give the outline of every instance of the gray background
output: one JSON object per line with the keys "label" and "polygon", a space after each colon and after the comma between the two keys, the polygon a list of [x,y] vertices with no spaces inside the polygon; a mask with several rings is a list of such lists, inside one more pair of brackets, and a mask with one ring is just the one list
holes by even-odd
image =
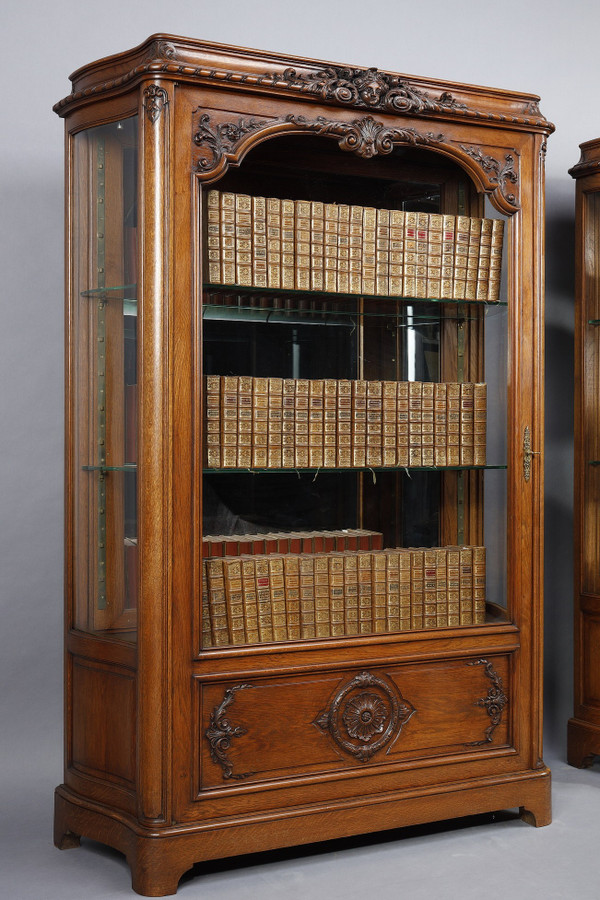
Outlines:
{"label": "gray background", "polygon": [[[558,127],[547,144],[546,758],[553,762],[561,808],[552,829],[523,831],[513,822],[482,829],[506,863],[502,834],[518,835],[514,864],[539,851],[540,869],[552,873],[560,840],[578,840],[596,823],[595,811],[589,810],[589,822],[560,819],[561,810],[578,813],[581,802],[597,802],[600,772],[580,773],[564,767],[566,719],[571,714],[571,611],[572,611],[572,390],[574,184],[566,170],[578,160],[578,143],[599,136],[597,36],[600,33],[600,6],[586,0],[507,0],[495,3],[454,0],[303,0],[300,3],[103,0],[100,4],[58,0],[10,0],[2,5],[2,127],[0,128],[0,898],[127,896],[128,877],[120,856],[91,846],[72,855],[50,849],[51,792],[62,776],[63,122],[50,110],[53,103],[70,92],[68,74],[86,62],[132,47],[157,31],[383,69],[541,94],[541,111]],[[251,896],[250,889],[269,897],[278,890],[278,872],[292,897],[338,896],[326,891],[327,872],[344,870],[352,897],[359,886],[389,896],[374,874],[385,870],[387,844],[365,842],[347,856],[346,865],[327,869],[336,853],[319,857],[307,876],[298,861],[304,856],[263,868],[234,869],[186,882],[180,891],[200,897],[200,889],[218,888],[219,896]],[[423,844],[422,874],[404,882],[415,896],[467,896],[461,865],[431,870],[427,847],[445,845],[449,860],[461,857],[465,831],[442,830],[404,845],[414,863]],[[574,893],[553,874],[541,893],[546,897],[596,897],[590,881]],[[487,896],[494,894],[494,864],[484,877]],[[524,884],[516,879],[512,896],[524,896]],[[365,864],[354,874],[357,859]]]}

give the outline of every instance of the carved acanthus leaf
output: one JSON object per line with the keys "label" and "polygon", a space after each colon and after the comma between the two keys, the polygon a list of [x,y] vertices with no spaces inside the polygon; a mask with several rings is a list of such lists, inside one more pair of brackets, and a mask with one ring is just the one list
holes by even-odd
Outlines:
{"label": "carved acanthus leaf", "polygon": [[508,698],[504,692],[501,677],[494,669],[490,661],[482,658],[477,660],[470,661],[467,665],[478,666],[483,665],[485,668],[485,673],[492,684],[486,696],[475,701],[475,705],[480,706],[485,708],[490,719],[490,724],[484,731],[485,736],[482,740],[470,742],[469,746],[480,746],[493,741],[493,733],[496,728],[501,722],[503,710],[508,703]]}
{"label": "carved acanthus leaf", "polygon": [[504,199],[512,206],[516,207],[518,203],[516,195],[508,189],[508,184],[518,185],[518,175],[515,169],[515,159],[513,155],[508,153],[504,156],[504,161],[500,161],[491,155],[484,154],[482,150],[477,147],[461,145],[461,149],[481,167],[492,185],[497,185]]}
{"label": "carved acanthus leaf", "polygon": [[246,733],[246,729],[240,726],[233,726],[226,717],[227,708],[233,703],[237,691],[247,688],[253,688],[252,684],[242,683],[226,690],[222,702],[211,712],[209,728],[204,732],[210,746],[211,759],[223,769],[223,779],[245,779],[254,773],[250,772],[235,774],[233,770],[233,764],[227,755],[232,739]]}

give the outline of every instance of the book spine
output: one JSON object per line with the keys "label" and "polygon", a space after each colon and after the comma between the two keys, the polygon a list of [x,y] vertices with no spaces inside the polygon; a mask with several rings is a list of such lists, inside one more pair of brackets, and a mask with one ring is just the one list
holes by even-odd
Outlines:
{"label": "book spine", "polygon": [[323,465],[328,468],[335,468],[337,464],[337,379],[327,379],[324,381],[323,400]]}
{"label": "book spine", "polygon": [[210,468],[221,468],[221,414],[221,380],[220,376],[207,375],[205,379],[205,403],[204,420],[205,424],[204,445],[204,457],[205,465]]}
{"label": "book spine", "polygon": [[338,257],[338,210],[336,204],[325,204],[324,211],[324,287],[326,292],[336,292],[338,289],[337,279]]}
{"label": "book spine", "polygon": [[255,558],[241,558],[242,574],[242,597],[246,642],[250,644],[259,643],[258,609],[255,565]]}
{"label": "book spine", "polygon": [[437,467],[447,467],[447,384],[443,382],[435,383],[434,390],[434,465]]}
{"label": "book spine", "polygon": [[344,555],[344,633],[351,636],[359,634],[358,589],[358,555],[353,552],[349,552]]}
{"label": "book spine", "polygon": [[258,614],[258,626],[260,642],[269,642],[274,640],[274,634],[272,616],[269,566],[268,557],[256,557],[255,561],[256,583]]}
{"label": "book spine", "polygon": [[397,549],[385,550],[386,564],[386,626],[385,630],[388,632],[396,632],[400,630],[400,608],[399,561],[400,553]]}
{"label": "book spine", "polygon": [[283,558],[284,570],[285,592],[285,601],[287,634],[288,640],[299,640],[301,637],[300,614],[300,558],[296,555],[285,555]]}
{"label": "book spine", "polygon": [[319,201],[312,201],[310,205],[310,289],[313,291],[323,291],[325,282],[324,277],[324,204]]}
{"label": "book spine", "polygon": [[441,299],[442,240],[443,234],[443,216],[438,214],[431,214],[429,218],[428,251],[427,256],[427,280],[426,297],[434,299]]}
{"label": "book spine", "polygon": [[281,288],[281,253],[282,239],[281,216],[281,201],[277,198],[267,198],[267,284],[269,288]]}
{"label": "book spine", "polygon": [[411,572],[411,630],[422,629],[424,626],[424,550],[419,548],[410,549]]}
{"label": "book spine", "polygon": [[490,272],[488,292],[488,302],[498,302],[500,295],[500,290],[504,226],[504,221],[500,219],[493,219],[491,240],[490,257]]}
{"label": "book spine", "polygon": [[223,566],[223,560],[219,558],[209,558],[205,563],[207,577],[208,599],[209,606],[213,646],[223,646],[229,644],[229,635],[225,595],[225,586]]}
{"label": "book spine", "polygon": [[416,296],[417,243],[417,212],[407,211],[404,218],[405,229],[404,242],[404,265],[403,288],[403,296],[411,298]]}
{"label": "book spine", "polygon": [[472,466],[474,463],[474,387],[473,383],[461,383],[460,396],[460,466]]}
{"label": "book spine", "polygon": [[373,631],[372,610],[372,552],[358,552],[358,601],[359,623],[359,634],[368,634]]}
{"label": "book spine", "polygon": [[475,301],[477,298],[477,277],[479,262],[479,256],[481,233],[481,219],[473,217],[469,218],[469,246],[467,262],[467,270],[465,296],[466,300]]}
{"label": "book spine", "polygon": [[252,198],[245,194],[235,194],[236,218],[235,230],[236,238],[236,283],[242,286],[252,286]]}
{"label": "book spine", "polygon": [[452,547],[447,548],[447,555],[446,559],[447,565],[448,619],[448,626],[453,627],[460,626],[460,548]]}
{"label": "book spine", "polygon": [[427,298],[427,273],[429,242],[429,216],[425,213],[417,213],[417,254],[415,280],[415,296],[418,298]]}
{"label": "book spine", "polygon": [[454,299],[454,261],[455,239],[455,217],[451,215],[443,215],[442,236],[441,275],[441,298],[449,300]]}
{"label": "book spine", "polygon": [[367,452],[366,454],[367,440],[367,382],[363,380],[353,380],[352,384],[351,417],[352,466],[356,468],[362,468],[366,466]]}
{"label": "book spine", "polygon": [[424,591],[423,628],[435,628],[437,625],[437,583],[436,560],[436,553],[435,549],[426,549],[423,551],[424,573]]}
{"label": "book spine", "polygon": [[434,395],[435,385],[431,382],[425,382],[421,384],[422,394],[422,466],[433,467],[435,463],[434,452]]}
{"label": "book spine", "polygon": [[375,291],[376,295],[389,296],[389,274],[390,220],[390,211],[386,209],[377,209],[376,218],[376,249],[375,272]]}
{"label": "book spine", "polygon": [[453,299],[460,300],[466,299],[466,287],[469,241],[469,219],[465,216],[457,216],[455,221],[454,276]]}
{"label": "book spine", "polygon": [[487,418],[487,385],[484,383],[474,383],[474,455],[473,464],[477,466],[486,466],[486,440]]}
{"label": "book spine", "polygon": [[402,296],[403,292],[404,260],[404,230],[405,226],[404,219],[405,215],[403,211],[399,210],[390,210],[390,217],[389,271],[389,292],[390,296]]}
{"label": "book spine", "polygon": [[282,439],[283,433],[282,429],[283,419],[283,382],[282,378],[270,377],[268,381],[268,416],[267,421],[268,425],[267,438],[267,467],[272,468],[282,468]]}
{"label": "book spine", "polygon": [[295,289],[305,291],[310,290],[310,272],[311,268],[310,249],[310,236],[311,224],[310,219],[311,205],[309,201],[297,200],[295,204],[295,229],[294,240],[295,262]]}
{"label": "book spine", "polygon": [[387,559],[385,552],[373,552],[371,556],[372,594],[372,629],[374,633],[385,633],[386,629],[387,607],[386,582]]}
{"label": "book spine", "polygon": [[223,568],[225,587],[226,610],[230,640],[231,644],[245,644],[244,614],[242,588],[242,576],[241,559],[233,557],[223,559]]}
{"label": "book spine", "polygon": [[383,465],[383,386],[381,381],[367,381],[367,421],[366,444],[366,465],[378,467]]}
{"label": "book spine", "polygon": [[409,382],[397,382],[397,466],[407,467],[410,465],[409,442]]}
{"label": "book spine", "polygon": [[238,420],[238,376],[225,376],[221,379],[222,431],[221,437],[222,455],[221,464],[223,468],[235,468],[237,464]]}
{"label": "book spine", "polygon": [[294,201],[290,200],[281,200],[281,288],[286,290],[294,289],[296,285],[295,276],[295,208]]}
{"label": "book spine", "polygon": [[309,385],[309,467],[319,468],[324,465],[324,384],[323,380],[312,379]]}
{"label": "book spine", "polygon": [[486,302],[488,298],[489,289],[490,273],[491,237],[492,236],[493,220],[489,219],[481,219],[481,226],[479,256],[477,275],[476,300]]}
{"label": "book spine", "polygon": [[423,465],[422,441],[422,382],[409,382],[409,465],[412,467],[419,467]]}
{"label": "book spine", "polygon": [[216,190],[209,190],[206,195],[207,207],[207,245],[208,279],[209,283],[221,283],[221,259],[222,253],[221,244],[220,199],[220,192]]}
{"label": "book spine", "polygon": [[382,384],[382,441],[383,445],[382,458],[382,462],[383,466],[396,466],[398,457],[397,450],[398,437],[397,432],[397,383],[394,381],[384,381]]}
{"label": "book spine", "polygon": [[459,552],[460,556],[460,626],[473,625],[473,554],[472,547],[461,547]]}
{"label": "book spine", "polygon": [[253,379],[252,418],[252,467],[266,468],[268,464],[268,378],[257,377]]}
{"label": "book spine", "polygon": [[337,463],[338,467],[350,467],[352,463],[351,438],[351,430],[352,424],[351,419],[352,385],[349,380],[338,380],[337,387]]}
{"label": "book spine", "polygon": [[220,210],[221,280],[223,284],[235,284],[236,280],[236,205],[235,194],[228,192],[221,192],[220,198],[221,205]]}
{"label": "book spine", "polygon": [[371,295],[375,295],[376,259],[376,224],[377,212],[375,208],[369,207],[363,208],[363,232],[362,255],[362,286],[361,290],[362,294]]}
{"label": "book spine", "polygon": [[202,567],[202,608],[201,612],[202,616],[202,641],[201,645],[203,649],[211,648],[212,644],[212,637],[208,582],[206,567],[206,559]]}
{"label": "book spine", "polygon": [[299,567],[300,571],[300,618],[301,638],[304,639],[316,638],[315,601],[315,586],[314,557],[311,555],[305,555],[300,557]]}
{"label": "book spine", "polygon": [[412,626],[411,609],[411,551],[407,549],[400,549],[398,558],[399,570],[399,631],[410,631]]}
{"label": "book spine", "polygon": [[237,468],[250,468],[252,464],[252,411],[253,403],[252,399],[253,379],[247,376],[240,376],[238,380],[238,394],[237,417],[238,424],[237,447]]}
{"label": "book spine", "polygon": [[451,382],[447,384],[447,465],[451,467],[455,467],[460,465],[460,423],[461,418],[460,409],[460,383]]}
{"label": "book spine", "polygon": [[296,384],[294,379],[283,379],[282,407],[282,468],[294,468],[295,464],[295,400]]}
{"label": "book spine", "polygon": [[315,602],[315,626],[317,638],[328,637],[331,635],[331,629],[329,587],[329,566],[327,554],[316,554],[314,558]]}
{"label": "book spine", "polygon": [[363,207],[354,205],[350,209],[349,257],[349,292],[352,294],[360,294],[362,291],[362,263],[363,241]]}
{"label": "book spine", "polygon": [[340,205],[337,207],[338,217],[338,236],[337,259],[337,292],[343,294],[348,294],[350,291],[350,283],[349,276],[350,268],[349,264],[350,260],[350,207],[347,205]]}
{"label": "book spine", "polygon": [[251,200],[252,236],[251,248],[252,252],[252,276],[251,283],[257,287],[268,287],[267,260],[266,198],[253,196]]}
{"label": "book spine", "polygon": [[295,379],[295,467],[300,468],[307,468],[309,464],[309,381],[305,379]]}
{"label": "book spine", "polygon": [[436,627],[448,627],[448,598],[447,575],[447,552],[446,548],[436,548],[435,552],[436,562]]}
{"label": "book spine", "polygon": [[287,640],[287,623],[285,597],[284,562],[284,556],[277,554],[273,554],[268,557],[269,575],[269,585],[270,589],[273,636],[273,641],[283,641]]}
{"label": "book spine", "polygon": [[473,609],[474,624],[485,624],[486,616],[486,552],[485,547],[478,546],[472,548],[473,558]]}
{"label": "book spine", "polygon": [[328,558],[329,570],[329,598],[330,618],[331,636],[343,636],[345,632],[344,587],[344,557],[342,553],[331,553]]}

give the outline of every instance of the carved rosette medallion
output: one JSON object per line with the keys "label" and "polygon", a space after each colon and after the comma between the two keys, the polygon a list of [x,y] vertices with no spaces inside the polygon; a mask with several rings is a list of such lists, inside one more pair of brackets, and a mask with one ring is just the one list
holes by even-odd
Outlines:
{"label": "carved rosette medallion", "polygon": [[388,751],[400,733],[402,727],[415,712],[414,707],[404,699],[398,689],[382,679],[367,672],[362,672],[350,680],[334,695],[326,709],[319,714],[314,723],[321,730],[329,734],[339,748],[362,762],[367,761],[389,744]]}
{"label": "carved rosette medallion", "polygon": [[144,108],[148,119],[153,124],[158,120],[164,108],[169,101],[167,91],[163,88],[155,84],[151,84],[144,89]]}
{"label": "carved rosette medallion", "polygon": [[467,746],[479,746],[492,742],[494,729],[501,723],[503,710],[508,703],[508,698],[504,692],[501,676],[494,670],[491,661],[482,658],[467,663],[472,666],[484,666],[487,678],[491,681],[491,685],[486,696],[475,701],[475,705],[485,708],[490,719],[490,723],[484,732],[485,736],[482,740],[471,742]]}
{"label": "carved rosette medallion", "polygon": [[496,186],[503,198],[510,207],[517,208],[518,204],[517,196],[511,189],[511,185],[518,186],[519,179],[515,166],[515,159],[513,155],[508,153],[504,156],[504,161],[499,160],[492,156],[484,154],[482,150],[477,147],[461,145],[461,149],[480,166],[492,186]]}
{"label": "carved rosette medallion", "polygon": [[240,690],[253,687],[253,685],[243,683],[232,687],[226,690],[222,702],[211,712],[209,728],[204,732],[210,746],[210,754],[213,762],[221,766],[223,773],[223,779],[235,779],[239,780],[249,777],[253,772],[239,773],[233,773],[233,764],[227,755],[233,738],[246,734],[246,729],[240,726],[233,726],[226,716],[227,709],[233,703],[236,693]]}
{"label": "carved rosette medallion", "polygon": [[467,106],[455,100],[450,93],[444,92],[437,98],[432,98],[399,77],[380,71],[376,68],[363,69],[331,66],[321,70],[303,73],[299,73],[293,68],[286,68],[282,74],[273,73],[266,76],[276,83],[283,83],[289,88],[314,95],[326,102],[333,102],[358,108],[377,109],[390,112],[420,114],[430,112],[441,112],[448,109],[467,110]]}
{"label": "carved rosette medallion", "polygon": [[422,133],[411,127],[402,128],[390,127],[368,115],[350,122],[327,119],[322,116],[311,119],[304,116],[291,114],[272,120],[247,119],[241,118],[236,122],[215,123],[206,112],[199,117],[193,140],[202,153],[197,163],[197,171],[204,176],[221,174],[230,163],[239,163],[250,144],[275,135],[288,132],[311,133],[336,139],[341,150],[353,152],[366,159],[379,155],[388,155],[399,145],[432,145],[444,143],[444,136],[430,132]]}

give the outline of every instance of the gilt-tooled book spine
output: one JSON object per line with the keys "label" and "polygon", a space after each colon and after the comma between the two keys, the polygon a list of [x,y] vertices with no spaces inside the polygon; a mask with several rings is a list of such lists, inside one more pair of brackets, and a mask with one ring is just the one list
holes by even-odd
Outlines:
{"label": "gilt-tooled book spine", "polygon": [[416,297],[417,248],[417,212],[407,211],[404,216],[404,265],[403,288],[403,296],[408,297]]}
{"label": "gilt-tooled book spine", "polygon": [[303,291],[310,291],[310,271],[311,267],[310,254],[310,211],[311,205],[309,201],[297,200],[295,204],[295,230],[294,237],[295,259],[295,289]]}
{"label": "gilt-tooled book spine", "polygon": [[252,466],[258,468],[266,468],[268,464],[268,382],[267,378],[258,377],[253,379],[252,459]]}
{"label": "gilt-tooled book spine", "polygon": [[211,620],[210,611],[208,582],[205,562],[202,567],[202,647],[205,649],[212,646]]}
{"label": "gilt-tooled book spine", "polygon": [[242,599],[244,615],[244,622],[246,638],[246,642],[250,644],[258,643],[260,639],[259,634],[257,590],[256,585],[255,560],[253,556],[241,558],[242,572]]}
{"label": "gilt-tooled book spine", "polygon": [[386,626],[385,630],[388,632],[396,632],[400,630],[400,612],[399,559],[400,553],[398,549],[385,550],[386,568],[385,584],[386,604]]}
{"label": "gilt-tooled book spine", "polygon": [[273,629],[271,599],[270,580],[268,557],[256,557],[255,565],[258,613],[258,621],[260,642],[268,642],[273,641]]}
{"label": "gilt-tooled book spine", "polygon": [[382,424],[383,406],[383,386],[381,381],[367,381],[367,423],[366,446],[366,465],[370,467],[377,467],[382,466],[383,460]]}
{"label": "gilt-tooled book spine", "polygon": [[242,566],[240,557],[223,559],[223,569],[225,585],[225,591],[226,609],[229,633],[231,643],[236,645],[245,643],[244,615],[242,585]]}
{"label": "gilt-tooled book spine", "polygon": [[386,209],[377,209],[376,216],[376,247],[375,270],[375,291],[376,295],[389,296],[389,263],[390,231],[390,211]]}
{"label": "gilt-tooled book spine", "polygon": [[429,233],[429,216],[424,213],[417,213],[416,252],[415,293],[415,297],[422,299],[427,298],[427,276]]}
{"label": "gilt-tooled book spine", "polygon": [[460,625],[473,625],[473,552],[472,547],[460,547],[459,552],[460,556]]}
{"label": "gilt-tooled book spine", "polygon": [[315,589],[314,556],[307,555],[300,557],[299,567],[300,573],[300,616],[301,638],[304,639],[316,638],[315,599]]}
{"label": "gilt-tooled book spine", "polygon": [[283,434],[282,427],[283,421],[282,417],[283,411],[283,379],[274,377],[268,379],[268,429],[267,452],[267,464],[269,468],[282,468],[282,438]]}
{"label": "gilt-tooled book spine", "polygon": [[335,468],[337,464],[337,379],[325,379],[323,393],[323,465],[328,468]]}
{"label": "gilt-tooled book spine", "polygon": [[386,583],[386,567],[387,561],[385,552],[372,552],[371,557],[372,591],[372,629],[374,633],[384,633],[386,630],[387,606]]}
{"label": "gilt-tooled book spine", "polygon": [[266,223],[267,229],[267,284],[269,288],[277,289],[281,287],[281,246],[282,242],[281,225],[281,200],[278,198],[268,198],[266,211],[267,219]]}
{"label": "gilt-tooled book spine", "polygon": [[474,383],[474,465],[478,466],[482,466],[486,465],[486,440],[487,418],[487,385],[484,383]]}
{"label": "gilt-tooled book spine", "polygon": [[437,467],[443,467],[447,466],[447,384],[443,382],[439,382],[434,384],[434,465]]}
{"label": "gilt-tooled book spine", "polygon": [[324,381],[312,379],[309,384],[309,467],[319,468],[324,465]]}
{"label": "gilt-tooled book spine", "polygon": [[287,622],[285,598],[284,561],[283,555],[273,554],[268,557],[271,600],[271,609],[273,632],[273,640],[278,641],[282,641],[287,640]]}
{"label": "gilt-tooled book spine", "polygon": [[322,291],[325,289],[324,266],[324,203],[317,201],[312,201],[310,205],[310,289],[313,291]]}
{"label": "gilt-tooled book spine", "polygon": [[474,463],[474,387],[473,383],[462,383],[460,390],[460,465],[465,466],[472,466]]}
{"label": "gilt-tooled book spine", "polygon": [[422,441],[422,382],[409,382],[409,465],[412,467],[419,467],[423,465]]}
{"label": "gilt-tooled book spine", "polygon": [[281,200],[281,288],[287,290],[294,289],[296,285],[295,272],[295,208],[294,201],[288,200]]}
{"label": "gilt-tooled book spine", "polygon": [[298,556],[294,555],[283,556],[285,589],[285,598],[287,633],[288,640],[299,640],[301,636],[300,613],[300,560]]}
{"label": "gilt-tooled book spine", "polygon": [[359,631],[358,590],[358,556],[355,552],[344,554],[344,626],[346,635],[357,635]]}
{"label": "gilt-tooled book spine", "polygon": [[343,468],[352,466],[351,435],[352,422],[351,418],[352,384],[350,380],[338,380],[337,387],[337,466]]}
{"label": "gilt-tooled book spine", "polygon": [[449,547],[447,550],[447,587],[448,609],[448,626],[457,628],[460,624],[460,552],[459,548]]}
{"label": "gilt-tooled book spine", "polygon": [[245,194],[235,194],[235,224],[236,246],[236,283],[242,286],[251,286],[253,282],[252,261],[252,197]]}
{"label": "gilt-tooled book spine", "polygon": [[410,466],[409,441],[409,382],[398,382],[397,387],[397,466],[406,467]]}
{"label": "gilt-tooled book spine", "polygon": [[488,292],[488,301],[495,302],[499,301],[502,260],[502,254],[504,227],[504,221],[500,219],[492,219],[492,226],[490,255],[490,274]]}
{"label": "gilt-tooled book spine", "polygon": [[436,553],[434,548],[428,548],[423,551],[424,569],[424,591],[423,614],[423,628],[435,628],[437,625],[437,584],[436,561]]}
{"label": "gilt-tooled book spine", "polygon": [[238,376],[224,376],[221,380],[221,400],[222,430],[221,437],[222,455],[221,464],[223,468],[235,468],[237,464],[238,409]]}
{"label": "gilt-tooled book spine", "polygon": [[481,219],[471,217],[469,220],[469,245],[467,261],[467,268],[465,294],[465,299],[472,301],[476,301],[477,285],[477,276],[479,261],[479,256],[481,233]]}
{"label": "gilt-tooled book spine", "polygon": [[365,207],[363,210],[363,229],[362,252],[362,293],[368,295],[375,295],[376,262],[376,232],[377,210],[372,207]]}
{"label": "gilt-tooled book spine", "polygon": [[249,468],[252,464],[252,405],[252,395],[253,379],[248,376],[240,376],[238,380],[238,396],[237,419],[238,423],[237,468]]}
{"label": "gilt-tooled book spine", "polygon": [[476,300],[485,302],[488,298],[490,275],[491,240],[493,224],[491,219],[481,219],[481,226],[479,257],[477,275]]}
{"label": "gilt-tooled book spine", "polygon": [[298,468],[307,468],[309,464],[309,381],[305,379],[295,379],[295,466]]}
{"label": "gilt-tooled book spine", "polygon": [[334,204],[324,204],[324,289],[328,292],[334,292],[338,291],[337,269],[338,269],[338,231],[339,227],[338,216],[338,207]]}
{"label": "gilt-tooled book spine", "polygon": [[403,292],[404,260],[404,212],[400,210],[390,210],[390,217],[389,269],[389,292],[390,296],[402,296]]}
{"label": "gilt-tooled book spine", "polygon": [[460,426],[461,422],[460,399],[460,383],[452,382],[447,383],[447,465],[451,467],[460,466]]}
{"label": "gilt-tooled book spine", "polygon": [[373,629],[372,622],[372,577],[371,564],[372,554],[368,552],[358,552],[358,601],[359,623],[359,634],[367,634],[371,633]]}
{"label": "gilt-tooled book spine", "polygon": [[486,552],[485,547],[477,546],[472,548],[473,570],[473,614],[474,624],[485,624],[486,616]]}
{"label": "gilt-tooled book spine", "polygon": [[344,586],[344,555],[341,553],[334,553],[329,555],[329,597],[331,637],[343,636],[345,632]]}
{"label": "gilt-tooled book spine", "polygon": [[435,385],[431,382],[423,382],[421,386],[422,396],[422,466],[433,467],[435,463],[434,452],[434,393]]}
{"label": "gilt-tooled book spine", "polygon": [[212,642],[214,646],[223,646],[229,643],[229,635],[225,595],[225,584],[223,568],[223,560],[219,558],[209,558],[205,563],[207,578],[208,598],[212,635]]}
{"label": "gilt-tooled book spine", "polygon": [[443,215],[441,274],[441,297],[444,299],[454,299],[454,272],[455,228],[456,223],[454,215]]}
{"label": "gilt-tooled book spine", "polygon": [[293,468],[295,464],[295,379],[283,379],[282,408],[282,468]]}
{"label": "gilt-tooled book spine", "polygon": [[206,466],[212,468],[221,468],[221,381],[220,376],[208,375],[205,379],[205,393],[204,397],[205,403],[204,418],[205,430],[204,441]]}
{"label": "gilt-tooled book spine", "polygon": [[426,297],[434,299],[441,299],[442,242],[443,234],[443,216],[439,214],[432,214],[429,218],[428,249],[427,256],[427,280]]}
{"label": "gilt-tooled book spine", "polygon": [[317,638],[328,637],[331,635],[331,630],[329,588],[329,563],[327,554],[316,554],[314,558],[315,627]]}
{"label": "gilt-tooled book spine", "polygon": [[399,631],[410,631],[412,626],[411,615],[411,551],[407,549],[403,548],[399,550],[398,562],[399,568]]}
{"label": "gilt-tooled book spine", "polygon": [[382,462],[383,466],[396,466],[398,457],[397,450],[398,439],[397,430],[397,383],[393,381],[382,381]]}
{"label": "gilt-tooled book spine", "polygon": [[208,281],[212,283],[221,283],[221,262],[222,258],[221,235],[220,194],[217,190],[209,190],[206,195],[207,209],[207,247],[208,269]]}
{"label": "gilt-tooled book spine", "polygon": [[356,468],[362,468],[366,466],[367,452],[367,382],[363,380],[354,380],[352,385],[351,414],[352,466]]}
{"label": "gilt-tooled book spine", "polygon": [[267,248],[266,199],[262,197],[251,197],[252,221],[252,277],[251,284],[256,287],[268,287],[267,259]]}
{"label": "gilt-tooled book spine", "polygon": [[424,550],[420,548],[411,548],[410,552],[411,560],[411,630],[420,629],[424,627]]}
{"label": "gilt-tooled book spine", "polygon": [[342,294],[348,294],[350,291],[350,278],[349,280],[350,269],[350,206],[343,204],[337,207],[338,220],[337,245],[337,291]]}
{"label": "gilt-tooled book spine", "polygon": [[448,554],[446,548],[435,548],[436,566],[436,627],[448,627],[448,597],[447,574],[447,558]]}
{"label": "gilt-tooled book spine", "polygon": [[469,224],[469,218],[465,216],[457,216],[455,227],[454,266],[454,286],[453,291],[454,295],[453,299],[460,300],[466,299],[466,289],[470,231]]}
{"label": "gilt-tooled book spine", "polygon": [[354,205],[350,209],[349,253],[349,292],[352,294],[362,294],[362,260],[363,238],[363,207]]}
{"label": "gilt-tooled book spine", "polygon": [[235,194],[223,191],[220,195],[221,207],[220,211],[221,221],[221,280],[223,284],[235,284],[236,280],[236,205]]}

